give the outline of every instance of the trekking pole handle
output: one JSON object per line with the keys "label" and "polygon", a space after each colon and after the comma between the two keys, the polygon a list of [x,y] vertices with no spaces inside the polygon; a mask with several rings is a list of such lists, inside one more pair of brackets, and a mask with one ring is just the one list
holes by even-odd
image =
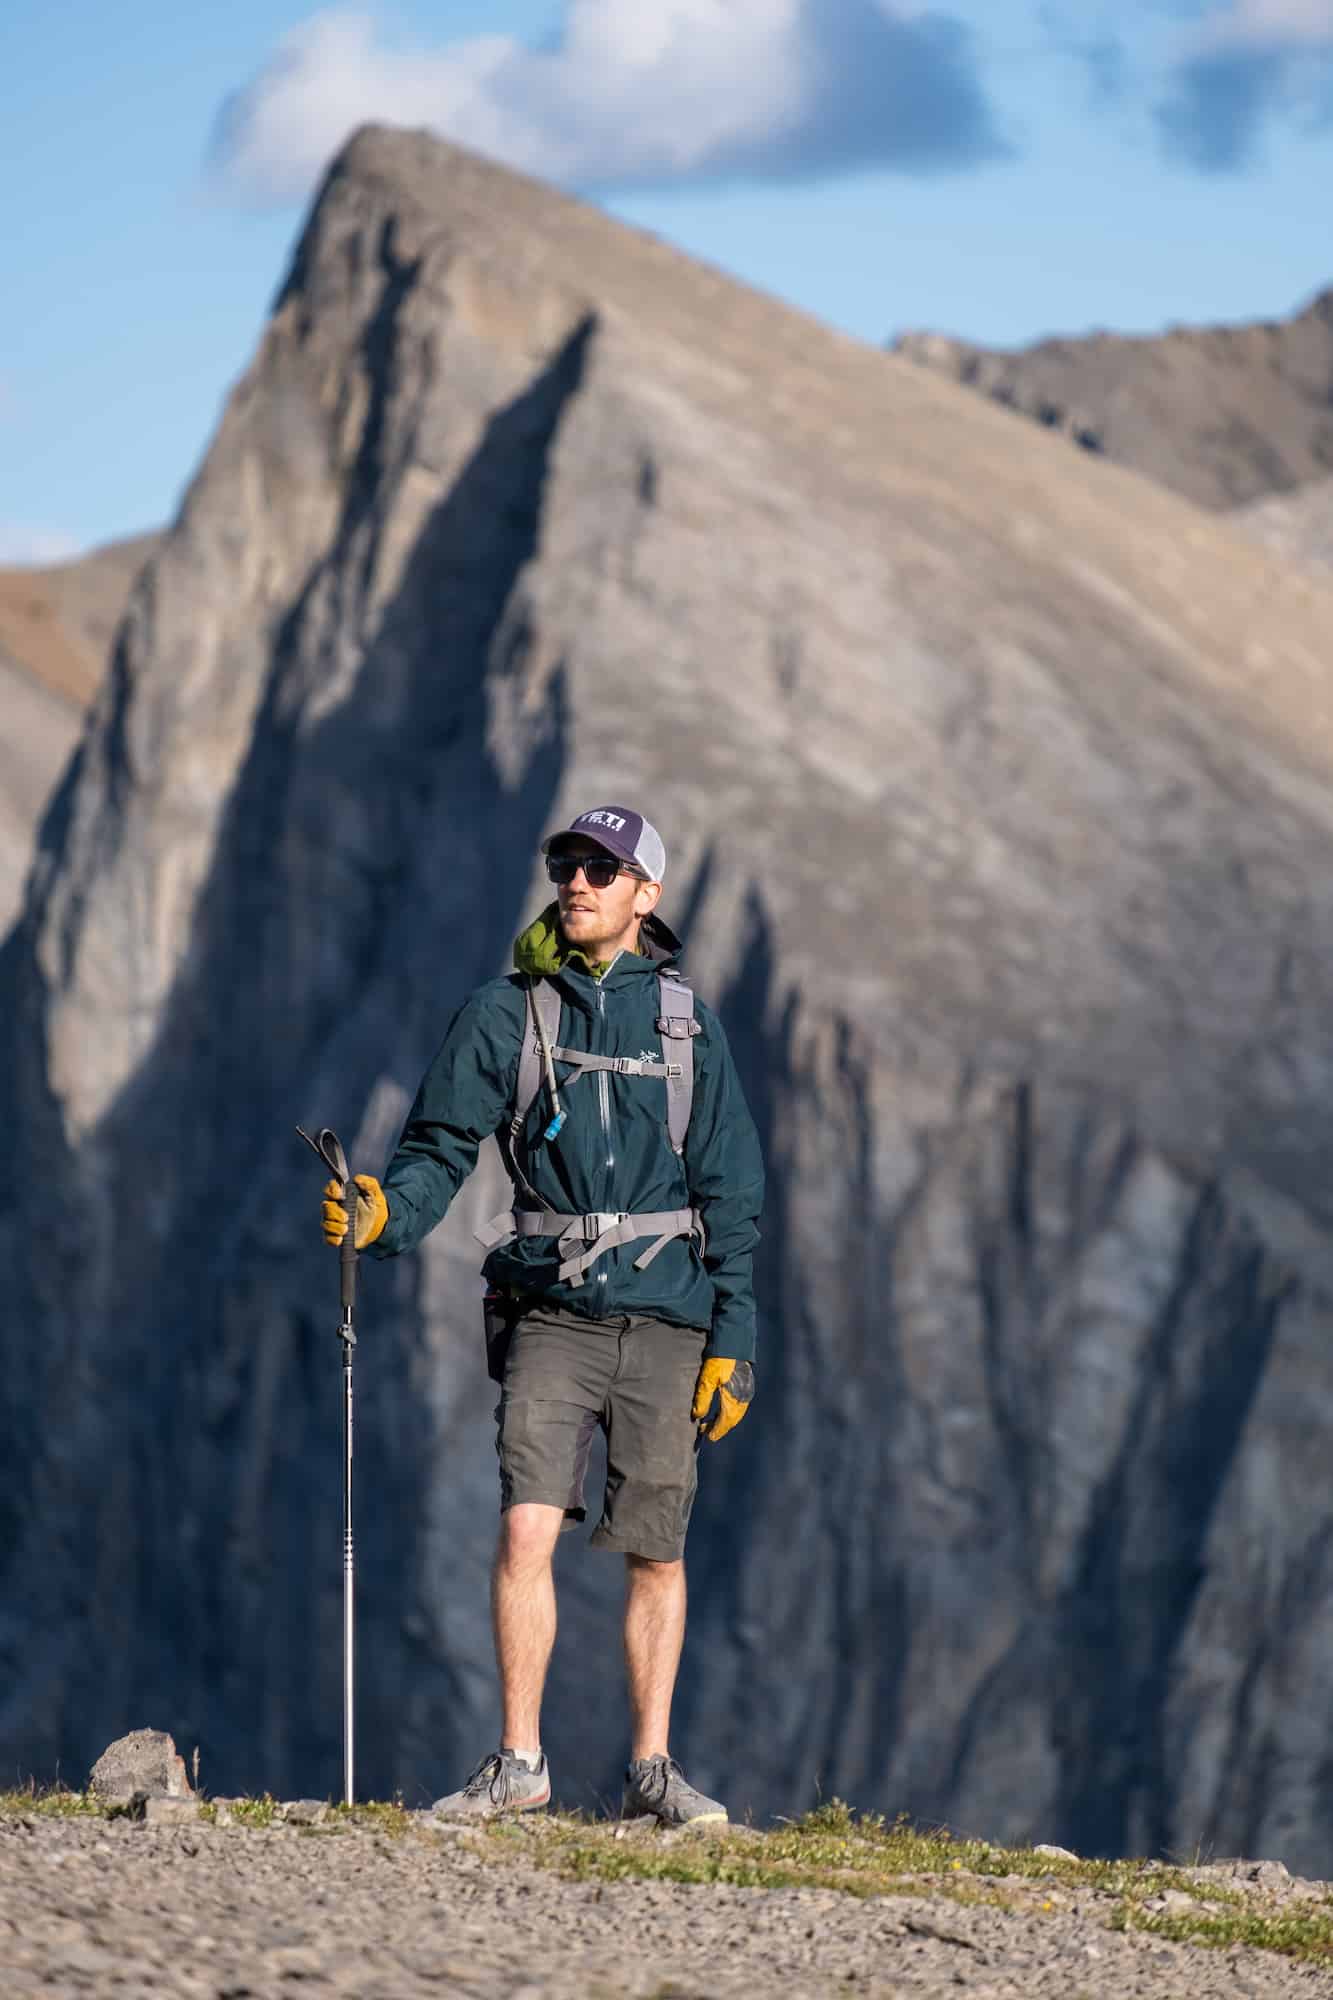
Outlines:
{"label": "trekking pole handle", "polygon": [[349,1175],[344,1178],[344,1201],[349,1215],[349,1226],[339,1248],[340,1290],[340,1303],[344,1311],[344,1322],[350,1322],[351,1312],[355,1304],[358,1256],[355,1244],[357,1200],[358,1191],[354,1179]]}

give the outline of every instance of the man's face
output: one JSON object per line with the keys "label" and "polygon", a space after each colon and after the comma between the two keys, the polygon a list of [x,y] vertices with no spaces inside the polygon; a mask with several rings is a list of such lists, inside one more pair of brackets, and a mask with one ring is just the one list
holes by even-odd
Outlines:
{"label": "man's face", "polygon": [[[601,947],[625,948],[625,939],[657,902],[661,886],[647,883],[622,868],[605,888],[592,887],[580,867],[571,882],[556,888],[561,928],[568,942],[597,958]],[[560,856],[570,859],[607,854],[596,842],[578,835],[561,843]]]}

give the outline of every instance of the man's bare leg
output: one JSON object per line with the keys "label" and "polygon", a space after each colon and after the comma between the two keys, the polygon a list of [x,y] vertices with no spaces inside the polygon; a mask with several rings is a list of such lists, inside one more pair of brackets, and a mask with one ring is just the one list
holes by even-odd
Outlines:
{"label": "man's bare leg", "polygon": [[632,1728],[631,1761],[668,1754],[670,1713],[685,1629],[687,1596],[684,1560],[663,1563],[629,1554],[627,1564],[624,1634]]}
{"label": "man's bare leg", "polygon": [[495,1650],[501,1686],[503,1713],[501,1745],[532,1751],[540,1748],[540,1715],[543,1689],[556,1632],[557,1614],[551,1562],[564,1514],[561,1508],[537,1503],[519,1503],[503,1513],[492,1576],[492,1609]]}

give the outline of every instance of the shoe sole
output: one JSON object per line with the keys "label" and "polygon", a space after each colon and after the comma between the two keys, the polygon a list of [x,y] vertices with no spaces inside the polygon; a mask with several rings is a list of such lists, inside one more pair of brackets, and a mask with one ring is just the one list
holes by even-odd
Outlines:
{"label": "shoe sole", "polygon": [[622,1807],[621,1821],[630,1823],[645,1819],[655,1820],[669,1830],[676,1831],[703,1825],[729,1824],[729,1814],[725,1811],[700,1813],[686,1820],[673,1821],[650,1810],[633,1811],[627,1812]]}
{"label": "shoe sole", "polygon": [[503,1807],[475,1810],[467,1808],[456,1808],[451,1811],[443,1811],[436,1807],[431,1808],[431,1817],[453,1821],[482,1821],[503,1817],[520,1812],[546,1809],[552,1800],[549,1786],[544,1795],[520,1801],[514,1801]]}

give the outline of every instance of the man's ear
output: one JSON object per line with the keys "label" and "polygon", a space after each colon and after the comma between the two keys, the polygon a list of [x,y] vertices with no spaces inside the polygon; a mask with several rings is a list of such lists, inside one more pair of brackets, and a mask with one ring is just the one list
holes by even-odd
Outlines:
{"label": "man's ear", "polygon": [[662,885],[658,883],[641,882],[635,892],[633,908],[635,916],[642,918],[646,917],[656,905],[662,892]]}

